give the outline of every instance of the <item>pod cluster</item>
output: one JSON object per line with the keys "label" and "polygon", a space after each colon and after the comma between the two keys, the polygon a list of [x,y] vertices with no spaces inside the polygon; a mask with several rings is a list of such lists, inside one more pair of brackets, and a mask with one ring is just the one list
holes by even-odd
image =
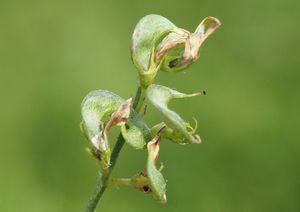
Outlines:
{"label": "pod cluster", "polygon": [[90,154],[96,158],[100,165],[102,174],[107,176],[111,162],[111,146],[108,137],[110,129],[114,126],[119,127],[122,136],[127,144],[138,150],[146,149],[148,155],[146,164],[143,170],[126,181],[126,183],[146,193],[151,193],[162,203],[167,203],[166,192],[166,181],[161,172],[161,168],[157,168],[156,164],[158,159],[159,151],[159,145],[162,139],[171,141],[177,144],[197,144],[201,143],[200,136],[196,134],[197,122],[195,127],[193,127],[174,111],[169,108],[168,104],[172,99],[193,97],[204,93],[185,94],[162,85],[157,85],[153,83],[157,74],[160,70],[173,73],[182,71],[199,59],[200,55],[199,51],[202,44],[207,38],[211,34],[220,26],[220,21],[213,17],[208,17],[204,19],[192,33],[175,25],[167,19],[161,16],[152,14],[144,17],[138,22],[133,33],[131,47],[131,52],[132,60],[139,74],[139,86],[143,95],[142,101],[146,100],[146,104],[152,105],[161,116],[162,118],[155,126],[149,126],[143,119],[143,115],[140,111],[142,107],[137,106],[133,106],[132,98],[125,99],[110,91],[104,90],[99,90],[91,91],[83,100],[81,106],[81,114],[82,118],[81,127],[82,132],[91,144],[88,150]]}

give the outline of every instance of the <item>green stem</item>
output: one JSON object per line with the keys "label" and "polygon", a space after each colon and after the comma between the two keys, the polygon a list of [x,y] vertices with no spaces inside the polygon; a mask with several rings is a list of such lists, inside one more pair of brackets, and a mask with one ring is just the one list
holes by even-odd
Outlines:
{"label": "green stem", "polygon": [[[111,155],[111,166],[109,167],[109,171],[107,175],[103,175],[100,173],[94,190],[93,193],[90,198],[85,209],[85,212],[93,212],[106,189],[110,178],[111,173],[117,161],[120,152],[125,142],[124,139],[120,133],[119,135]],[[145,90],[139,87],[136,93],[135,99],[134,100],[133,107],[138,113],[142,107],[145,97]]]}
{"label": "green stem", "polygon": [[128,178],[117,178],[110,180],[110,182],[108,184],[108,186],[113,186],[124,185],[133,186],[132,179]]}
{"label": "green stem", "polygon": [[141,87],[139,87],[137,92],[138,96],[138,98],[136,98],[134,104],[133,103],[133,108],[138,112],[140,112],[144,104],[145,99],[146,97],[145,98],[146,93],[146,89]]}

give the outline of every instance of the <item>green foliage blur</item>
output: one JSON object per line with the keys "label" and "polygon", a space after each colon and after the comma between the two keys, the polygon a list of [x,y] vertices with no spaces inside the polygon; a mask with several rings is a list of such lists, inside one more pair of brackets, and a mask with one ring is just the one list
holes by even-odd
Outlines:
{"label": "green foliage blur", "polygon": [[[145,14],[156,13],[166,17],[178,26],[193,31],[204,17],[211,15],[221,19],[222,25],[205,43],[201,51],[201,58],[184,73],[172,74],[160,72],[156,82],[187,93],[206,90],[208,95],[184,100],[174,100],[170,106],[190,122],[194,116],[199,122],[198,131],[203,140],[203,144],[180,146],[164,140],[161,145],[160,160],[164,165],[163,173],[168,181],[168,205],[161,205],[150,196],[128,187],[108,189],[96,211],[141,211],[148,212],[172,211],[235,212],[300,211],[300,180],[299,159],[300,149],[299,122],[300,90],[299,37],[300,3],[296,0],[208,1],[196,0],[174,1],[169,0],[159,1],[44,0],[38,1],[0,0],[0,87],[1,101],[0,115],[1,119],[0,136],[0,211],[45,212],[82,211],[97,179],[97,163],[83,150],[88,144],[79,130],[81,100],[92,89],[108,89],[125,98],[135,95],[137,73],[130,59],[130,40],[135,25]],[[112,175],[116,177],[130,177],[145,168],[146,151],[137,151],[126,145]],[[148,122],[153,124],[160,121],[159,115],[149,107]],[[110,140],[113,141],[117,133],[116,128]]]}

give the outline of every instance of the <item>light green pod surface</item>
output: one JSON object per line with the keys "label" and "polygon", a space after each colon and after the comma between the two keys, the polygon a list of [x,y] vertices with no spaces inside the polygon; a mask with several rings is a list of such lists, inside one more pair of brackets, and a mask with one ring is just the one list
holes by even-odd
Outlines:
{"label": "light green pod surface", "polygon": [[156,42],[167,32],[177,27],[166,18],[159,15],[152,14],[144,17],[140,20],[136,26],[132,36],[131,50],[132,54],[132,59],[136,66],[140,70],[148,71],[152,50],[156,47]]}
{"label": "light green pod surface", "polygon": [[155,198],[159,200],[163,204],[167,202],[166,191],[166,182],[161,172],[157,169],[156,165],[157,159],[158,161],[159,151],[160,147],[159,146],[161,137],[160,136],[160,135],[155,136],[149,143],[148,141],[147,147],[148,153],[147,166],[146,171],[147,169],[147,176],[149,180],[151,191],[152,191]]}
{"label": "light green pod surface", "polygon": [[[89,93],[84,99],[82,103],[81,108],[83,128],[87,136],[90,141],[103,130],[103,126],[109,119],[113,112],[115,112],[125,101],[124,99],[117,95],[112,92],[105,90],[96,90]],[[140,149],[144,147],[147,140],[150,140],[150,132],[148,127],[142,120],[138,114],[138,113],[131,109],[130,116],[124,125],[121,126],[121,132],[126,142],[135,148]]]}
{"label": "light green pod surface", "polygon": [[96,90],[90,92],[84,99],[82,102],[81,107],[82,121],[85,133],[90,140],[98,134],[102,130],[101,127],[109,118],[113,112],[117,110],[124,101],[121,97],[109,91],[105,90]]}
{"label": "light green pod surface", "polygon": [[144,148],[146,143],[150,140],[151,140],[151,135],[150,130],[140,116],[136,111],[132,109],[131,114],[126,124],[122,126],[121,127],[121,132],[126,142],[130,144],[133,148],[140,149]]}
{"label": "light green pod surface", "polygon": [[177,143],[183,144],[190,143],[200,143],[201,141],[199,135],[197,135],[187,127],[188,125],[177,113],[173,111],[168,108],[168,103],[171,99],[178,98],[185,98],[200,95],[200,93],[190,94],[184,94],[164,86],[152,84],[147,90],[147,97],[151,104],[161,113],[165,120],[164,120],[168,127],[173,130],[172,134],[168,136],[168,140],[169,139]]}
{"label": "light green pod surface", "polygon": [[153,158],[152,160],[151,158],[147,160],[147,172],[150,184],[151,189],[156,199],[157,198],[163,204],[167,202],[166,193],[166,182],[162,174],[156,167]]}

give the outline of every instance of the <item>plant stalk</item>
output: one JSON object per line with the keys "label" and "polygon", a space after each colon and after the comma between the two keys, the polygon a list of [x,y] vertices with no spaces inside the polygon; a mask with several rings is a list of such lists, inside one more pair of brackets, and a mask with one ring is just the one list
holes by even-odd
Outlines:
{"label": "plant stalk", "polygon": [[[88,202],[84,211],[87,212],[93,212],[97,206],[97,205],[106,189],[110,178],[110,176],[117,161],[120,152],[125,142],[124,138],[120,133],[119,135],[111,155],[111,166],[109,167],[109,171],[107,175],[103,175],[100,173],[95,187],[93,192]],[[140,111],[143,105],[145,97],[145,91],[143,88],[139,87],[136,93],[135,100],[134,98],[133,108],[138,112]]]}
{"label": "plant stalk", "polygon": [[130,178],[117,178],[110,180],[110,182],[108,184],[108,186],[117,186],[122,185],[133,186],[132,179]]}

